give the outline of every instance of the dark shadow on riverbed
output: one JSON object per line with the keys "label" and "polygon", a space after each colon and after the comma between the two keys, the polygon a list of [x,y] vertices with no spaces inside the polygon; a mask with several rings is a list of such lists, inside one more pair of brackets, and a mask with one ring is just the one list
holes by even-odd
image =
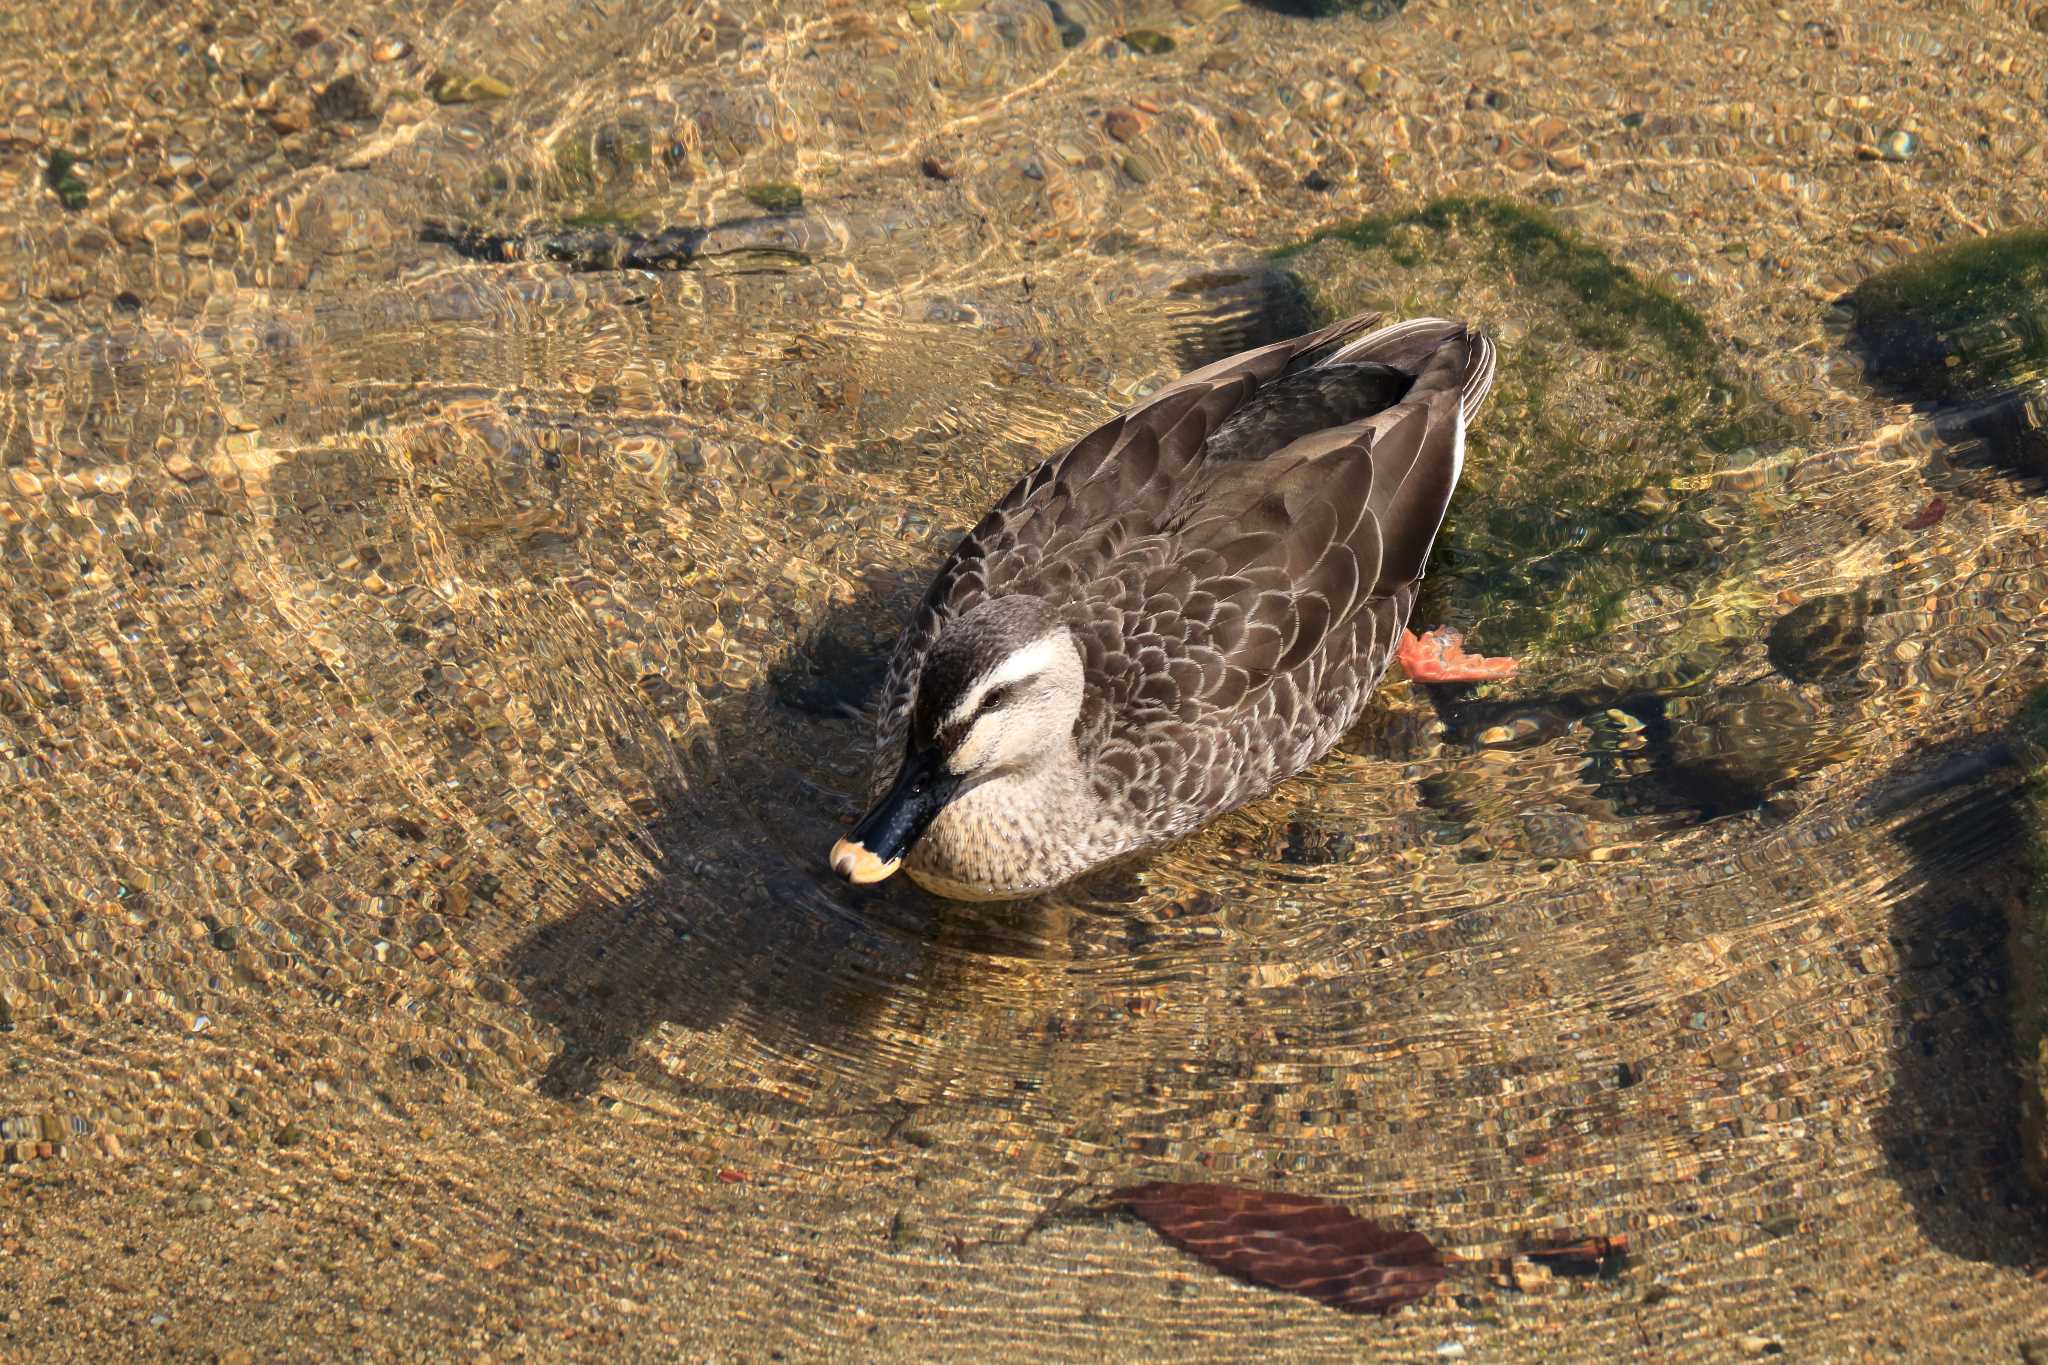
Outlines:
{"label": "dark shadow on riverbed", "polygon": [[[646,831],[662,869],[656,881],[622,899],[597,903],[534,932],[512,952],[508,966],[530,1010],[564,1040],[540,1083],[544,1092],[565,1100],[586,1097],[647,1037],[667,1024],[703,1034],[741,1016],[753,1045],[787,1057],[827,1050],[855,1059],[876,1054],[886,1011],[973,1008],[982,955],[1010,960],[1062,955],[1069,920],[1055,901],[951,907],[899,877],[871,890],[847,886],[828,870],[826,852],[858,812],[866,787],[875,700],[898,629],[925,586],[921,572],[873,579],[852,603],[828,611],[756,687],[720,699],[710,717],[710,757],[686,789],[664,793],[664,815]],[[741,1111],[781,1105],[761,1086],[724,1089],[688,1066],[646,1060],[637,1071],[654,1090],[684,1089]]]}
{"label": "dark shadow on riverbed", "polygon": [[[562,1036],[563,1046],[542,1080],[542,1090],[564,1099],[585,1096],[644,1038],[665,1023],[708,1032],[745,1010],[753,1034],[801,1048],[848,1046],[886,997],[892,976],[915,970],[920,955],[915,924],[879,927],[862,908],[884,899],[911,901],[892,886],[875,893],[858,892],[831,877],[824,857],[859,793],[832,789],[820,774],[860,766],[871,742],[863,709],[879,685],[892,639],[882,622],[900,618],[920,585],[896,577],[872,582],[854,604],[830,611],[772,670],[763,685],[720,698],[712,708],[706,760],[685,790],[665,792],[663,816],[647,831],[661,869],[656,881],[622,900],[598,903],[535,932],[512,953],[509,967],[533,1012]],[[805,753],[820,760],[807,771],[784,757]],[[759,1107],[763,1095],[752,1089],[735,1098]]]}
{"label": "dark shadow on riverbed", "polygon": [[1891,1043],[1896,1084],[1878,1127],[1883,1148],[1929,1239],[1952,1254],[2003,1265],[2034,1266],[2048,1258],[2048,1211],[2024,1182],[2020,1161],[2018,1080],[2013,1066],[2008,997],[2007,904],[2024,892],[2026,836],[2017,801],[2019,777],[2011,746],[2000,736],[1986,734],[1937,756],[1910,759],[1887,786],[1892,793],[1873,812],[1879,819],[1903,819],[1891,836],[1915,859],[1908,877],[1915,889],[1894,908],[1890,938],[1900,962]]}

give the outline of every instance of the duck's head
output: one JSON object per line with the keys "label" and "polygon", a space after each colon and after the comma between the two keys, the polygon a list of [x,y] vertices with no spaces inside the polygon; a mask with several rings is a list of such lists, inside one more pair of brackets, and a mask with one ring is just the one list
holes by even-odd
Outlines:
{"label": "duck's head", "polygon": [[1048,604],[1034,597],[1005,596],[988,599],[944,625],[925,658],[914,701],[905,756],[892,787],[831,851],[833,870],[856,884],[879,882],[894,873],[909,850],[948,803],[975,786],[1006,774],[1026,771],[1061,754],[1069,744],[1083,700],[1084,678],[1080,652],[1070,631]]}

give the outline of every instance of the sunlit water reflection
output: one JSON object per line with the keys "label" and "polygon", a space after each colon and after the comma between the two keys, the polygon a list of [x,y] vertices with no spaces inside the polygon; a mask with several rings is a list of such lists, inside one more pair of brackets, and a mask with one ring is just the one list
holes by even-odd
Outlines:
{"label": "sunlit water reflection", "polygon": [[[481,7],[424,22],[387,7],[221,26],[169,15],[109,35],[110,78],[5,65],[17,98],[50,110],[25,146],[91,145],[86,206],[66,212],[38,162],[10,150],[0,476],[5,561],[0,978],[14,1056],[0,1105],[74,1156],[262,1146],[290,1123],[374,1145],[441,1084],[512,1114],[560,1113],[564,1145],[685,1141],[801,1185],[915,1168],[921,1217],[949,1238],[1015,1235],[1062,1191],[1157,1175],[1283,1183],[1412,1221],[1472,1255],[1551,1227],[1634,1232],[1655,1273],[1741,1296],[1797,1257],[1872,1275],[1831,1221],[2005,1265],[2027,1259],[1999,1037],[2003,897],[2014,894],[2005,720],[2040,680],[2048,584],[2040,487],[1863,385],[1826,300],[1914,245],[2020,221],[2029,196],[1995,150],[1951,148],[1913,176],[1854,156],[1892,114],[1708,58],[1721,44],[1635,18],[1404,13],[1384,22],[1005,0],[985,7]],[[1329,223],[1458,191],[1546,203],[1624,266],[1676,291],[1800,435],[1733,455],[1686,442],[1646,452],[1645,516],[1697,516],[1714,572],[1638,570],[1600,634],[1533,643],[1521,681],[1467,697],[1389,685],[1350,741],[1299,781],[1162,854],[1025,905],[976,908],[837,884],[823,858],[863,791],[873,670],[940,553],[1034,460],[1187,366],[1302,325],[1313,305],[1259,256]],[[1895,15],[1833,43],[1759,10],[1741,41],[1822,74],[1863,53],[1958,137],[1985,95],[1903,63],[1930,44],[1999,64],[1998,90],[2040,87],[2040,51],[2014,18]],[[1524,571],[1505,516],[1442,574],[1453,605],[1484,597],[1488,562]],[[696,230],[686,270],[608,269],[595,251],[675,225]],[[418,92],[435,69],[494,76],[510,99],[439,106]],[[1521,308],[1483,278],[1432,284],[1482,324]],[[352,72],[373,112],[326,118],[312,98]],[[1681,97],[1642,63],[1650,36],[1702,84]],[[1494,469],[1453,510],[1477,526],[1516,470]],[[1640,1288],[1593,1292],[1591,1317],[1625,1325]],[[763,216],[761,187],[788,183],[803,207]],[[1177,39],[1149,57],[1115,35],[1142,27]],[[64,31],[52,17],[8,21],[44,45]],[[870,1304],[911,1293],[871,1267]],[[79,111],[59,116],[45,92],[72,79]]]}

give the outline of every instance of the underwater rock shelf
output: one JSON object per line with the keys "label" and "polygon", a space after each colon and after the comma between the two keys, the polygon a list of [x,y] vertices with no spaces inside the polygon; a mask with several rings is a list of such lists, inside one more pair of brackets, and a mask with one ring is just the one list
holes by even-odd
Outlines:
{"label": "underwater rock shelf", "polygon": [[[1485,294],[1485,316],[1504,353],[1488,418],[1471,436],[1473,453],[1417,612],[1420,619],[1456,621],[1482,635],[1489,649],[1552,657],[1601,639],[1620,618],[1630,595],[1652,588],[1702,601],[1737,574],[1736,550],[1716,523],[1731,483],[1803,432],[1804,426],[1732,366],[1696,311],[1532,207],[1504,200],[1458,197],[1330,228],[1276,254],[1324,317],[1375,307],[1391,315],[1468,315],[1467,295]],[[1769,498],[1744,494],[1744,516],[1761,520]],[[1697,681],[1702,660],[1672,663],[1678,675]],[[1715,647],[1720,638],[1686,637],[1678,648]],[[1636,684],[1665,691],[1654,678]]]}
{"label": "underwater rock shelf", "polygon": [[1861,283],[1840,301],[1852,316],[1851,339],[1873,387],[1896,399],[1930,407],[1952,419],[1963,434],[1984,442],[1994,461],[2029,473],[2048,473],[2048,229],[2024,229],[1921,252]]}

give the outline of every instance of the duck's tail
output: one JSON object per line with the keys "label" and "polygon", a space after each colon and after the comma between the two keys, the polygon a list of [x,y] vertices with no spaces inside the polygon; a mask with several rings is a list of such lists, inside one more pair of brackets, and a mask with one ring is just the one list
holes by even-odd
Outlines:
{"label": "duck's tail", "polygon": [[1472,422],[1490,392],[1496,368],[1494,343],[1464,322],[1422,317],[1384,327],[1348,342],[1317,363],[1324,365],[1378,363],[1415,377],[1406,398],[1413,399],[1444,390],[1458,391],[1465,424]]}

